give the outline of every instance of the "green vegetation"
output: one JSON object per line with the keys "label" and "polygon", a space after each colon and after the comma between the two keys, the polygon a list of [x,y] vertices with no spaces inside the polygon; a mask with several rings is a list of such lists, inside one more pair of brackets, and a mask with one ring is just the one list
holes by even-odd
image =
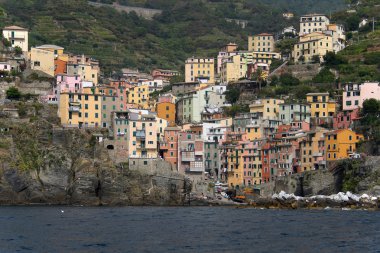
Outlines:
{"label": "green vegetation", "polygon": [[[379,52],[380,44],[380,6],[378,5],[378,1],[368,0],[363,0],[357,5],[355,4],[353,8],[356,12],[348,13],[346,11],[338,12],[333,15],[333,19],[339,23],[344,24],[347,32],[348,30],[347,38],[349,43],[348,47],[340,52],[334,58],[331,53],[327,56],[327,65],[339,71],[341,82],[361,82],[371,80],[380,80],[380,66],[379,62],[380,56]],[[368,19],[369,23],[363,27],[359,29],[359,22],[363,19]],[[374,27],[372,25],[372,18],[377,21]]]}
{"label": "green vegetation", "polygon": [[[215,56],[217,52],[225,43],[232,42],[238,43],[242,49],[246,48],[248,34],[263,32],[277,32],[289,25],[294,25],[298,22],[297,18],[286,20],[282,18],[282,12],[291,11],[300,14],[311,12],[322,12],[327,9],[333,11],[345,8],[344,0],[321,0],[317,3],[312,0],[302,0],[284,1],[266,0],[254,1],[242,0],[238,1],[222,0],[203,1],[199,0],[131,0],[117,1],[121,4],[161,9],[163,13],[152,20],[146,20],[139,17],[133,12],[129,14],[118,12],[110,7],[103,7],[99,8],[92,6],[85,0],[67,0],[63,1],[45,0],[3,0],[0,5],[8,15],[0,17],[0,25],[16,24],[30,29],[30,42],[31,46],[42,44],[55,44],[63,46],[68,51],[75,53],[83,53],[99,59],[105,74],[123,67],[138,68],[143,71],[148,71],[156,67],[182,70],[185,59],[193,55],[204,56]],[[249,22],[246,29],[242,29],[237,24],[227,22],[224,18],[243,19]],[[108,0],[102,3],[111,3],[116,1]]]}
{"label": "green vegetation", "polygon": [[6,96],[8,99],[19,100],[21,98],[21,94],[19,90],[15,87],[10,87],[6,92]]}
{"label": "green vegetation", "polygon": [[334,74],[326,67],[325,67],[314,77],[312,81],[315,83],[334,83],[336,79]]}
{"label": "green vegetation", "polygon": [[234,117],[238,114],[240,113],[249,112],[249,106],[247,105],[234,104],[230,107],[224,107],[224,114],[229,117]]}

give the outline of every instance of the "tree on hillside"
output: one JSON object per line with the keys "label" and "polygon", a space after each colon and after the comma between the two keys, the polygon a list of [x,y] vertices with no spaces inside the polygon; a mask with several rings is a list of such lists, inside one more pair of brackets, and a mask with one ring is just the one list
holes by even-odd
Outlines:
{"label": "tree on hillside", "polygon": [[320,59],[319,55],[313,55],[311,60],[312,60],[313,63],[320,63]]}
{"label": "tree on hillside", "polygon": [[185,81],[185,79],[183,75],[177,75],[179,76],[174,76],[170,78],[170,84],[173,84],[183,82]]}
{"label": "tree on hillside", "polygon": [[369,99],[368,99],[363,102],[362,115],[364,116],[368,115],[372,115],[376,116],[379,115],[380,111],[380,100],[377,100],[373,98]]}
{"label": "tree on hillside", "polygon": [[284,73],[283,75],[282,73],[279,79],[280,83],[285,86],[296,86],[300,84],[300,80],[292,75],[293,74],[288,73]]}
{"label": "tree on hillside", "polygon": [[17,100],[21,98],[21,94],[19,90],[15,87],[10,87],[6,92],[6,96],[8,99],[12,99]]}
{"label": "tree on hillside", "polygon": [[324,59],[324,65],[331,67],[333,67],[338,66],[338,65],[347,63],[348,62],[341,57],[342,56],[337,55],[333,52],[327,52],[325,56],[323,57]]}
{"label": "tree on hillside", "polygon": [[240,89],[236,87],[232,87],[230,86],[225,92],[227,102],[232,103],[230,104],[235,104],[238,100],[240,96]]}
{"label": "tree on hillside", "polygon": [[14,49],[15,54],[17,55],[21,55],[22,53],[22,49],[18,46],[17,45]]}
{"label": "tree on hillside", "polygon": [[316,83],[331,83],[335,82],[335,75],[328,69],[330,68],[325,67],[311,80]]}

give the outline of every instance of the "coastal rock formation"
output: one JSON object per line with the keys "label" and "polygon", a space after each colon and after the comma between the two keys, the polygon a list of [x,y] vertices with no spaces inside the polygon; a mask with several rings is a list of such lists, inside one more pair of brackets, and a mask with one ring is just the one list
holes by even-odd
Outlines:
{"label": "coastal rock formation", "polygon": [[149,172],[129,169],[128,164],[116,164],[110,159],[107,151],[98,142],[92,131],[86,130],[56,128],[52,123],[55,109],[42,108],[39,112],[41,116],[22,124],[16,119],[4,118],[0,119],[1,136],[0,141],[0,204],[61,204],[84,205],[177,205],[182,204],[184,183],[184,177],[176,172],[166,169]]}

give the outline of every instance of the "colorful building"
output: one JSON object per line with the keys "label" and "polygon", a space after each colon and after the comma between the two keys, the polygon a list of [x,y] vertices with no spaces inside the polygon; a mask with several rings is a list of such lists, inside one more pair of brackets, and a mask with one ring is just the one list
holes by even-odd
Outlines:
{"label": "colorful building", "polygon": [[247,64],[242,55],[233,55],[223,60],[220,71],[220,80],[221,84],[227,84],[232,81],[237,81],[241,78],[246,77],[247,73]]}
{"label": "colorful building", "polygon": [[168,102],[160,102],[156,104],[156,107],[157,117],[167,120],[169,125],[175,125],[176,113],[176,107],[174,103]]}
{"label": "colorful building", "polygon": [[327,52],[334,52],[334,43],[333,38],[331,35],[320,32],[312,32],[299,37],[299,41],[294,45],[292,52],[292,57],[295,63],[304,62],[308,63],[313,62],[315,57],[318,57],[320,62],[323,62],[324,60],[323,56],[325,56]]}
{"label": "colorful building", "polygon": [[289,124],[292,122],[300,122],[304,121],[306,122],[310,122],[310,105],[308,104],[292,103],[284,103],[279,105],[279,119],[285,124]]}
{"label": "colorful building", "polygon": [[185,82],[198,82],[202,83],[213,84],[215,81],[215,75],[214,77],[215,72],[214,59],[212,58],[199,58],[191,57],[193,58],[188,58],[185,63]]}
{"label": "colorful building", "polygon": [[180,128],[175,126],[176,127],[166,127],[164,130],[164,136],[160,141],[159,140],[161,157],[163,157],[165,161],[167,161],[171,163],[173,168],[178,171],[178,136],[181,129]]}
{"label": "colorful building", "polygon": [[311,118],[312,117],[319,118],[328,117],[332,117],[335,115],[336,111],[336,105],[335,101],[334,101],[329,98],[329,93],[308,93],[307,96],[307,101],[310,105]]}
{"label": "colorful building", "polygon": [[248,37],[248,51],[261,52],[274,52],[275,47],[275,43],[274,36],[273,34],[266,33],[262,33],[260,34]]}
{"label": "colorful building", "polygon": [[151,74],[154,79],[163,79],[169,81],[172,77],[179,76],[179,72],[177,71],[171,70],[159,69],[156,69],[152,70]]}
{"label": "colorful building", "polygon": [[149,100],[149,89],[148,85],[144,85],[142,86],[136,86],[129,88],[128,93],[128,103],[136,105],[139,108],[145,109],[149,108],[148,102]]}
{"label": "colorful building", "polygon": [[349,158],[351,154],[356,153],[357,145],[359,141],[364,139],[363,135],[355,133],[354,131],[347,129],[338,129],[340,130],[335,130],[326,134],[325,144],[327,148],[326,153],[326,160],[328,161]]}
{"label": "colorful building", "polygon": [[204,174],[205,170],[204,165],[204,144],[202,136],[188,131],[189,132],[180,132],[178,136],[178,171],[183,174],[190,178],[194,183],[194,185],[204,180]]}
{"label": "colorful building", "polygon": [[321,146],[325,137],[325,134],[329,131],[326,129],[320,128],[315,131],[307,132],[303,139],[300,143],[300,170],[297,172],[307,171],[321,168],[321,164],[325,164],[325,155],[324,151]]}
{"label": "colorful building", "polygon": [[43,72],[48,75],[53,76],[55,75],[55,71],[56,67],[55,65],[55,61],[59,56],[63,55],[63,52],[64,48],[54,45],[41,45],[43,46],[33,47],[31,49],[30,57],[31,65],[31,69],[33,70],[37,70]]}
{"label": "colorful building", "polygon": [[263,119],[278,119],[278,117],[280,109],[280,104],[284,104],[284,101],[280,99],[274,99],[271,98],[267,99],[260,99],[253,101],[253,103],[249,106],[251,114],[252,113],[258,113],[262,114]]}
{"label": "colorful building", "polygon": [[344,89],[343,94],[343,109],[344,111],[349,110],[353,110],[355,109],[362,108],[364,100],[371,99],[371,98],[380,99],[380,83],[378,82],[366,82],[362,84],[347,84]]}
{"label": "colorful building", "polygon": [[99,89],[94,87],[95,88],[83,88],[82,92],[78,93],[62,92],[60,95],[59,102],[58,115],[61,120],[61,124],[65,126],[90,127],[100,127],[102,122],[101,107],[102,95],[99,91]]}

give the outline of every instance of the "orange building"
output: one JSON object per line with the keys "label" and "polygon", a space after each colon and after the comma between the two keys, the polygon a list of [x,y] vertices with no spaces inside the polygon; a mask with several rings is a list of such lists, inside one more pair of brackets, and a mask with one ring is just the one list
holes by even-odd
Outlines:
{"label": "orange building", "polygon": [[159,140],[160,148],[160,156],[166,161],[171,163],[174,169],[178,170],[178,134],[181,129],[178,127],[166,127],[164,131],[164,138]]}
{"label": "orange building", "polygon": [[162,103],[157,103],[156,107],[157,117],[167,120],[169,126],[175,125],[176,108],[174,103],[168,102],[160,102]]}
{"label": "orange building", "polygon": [[54,73],[55,75],[60,74],[66,74],[67,72],[67,61],[61,60],[62,59],[57,59],[55,60],[54,61],[55,66]]}

